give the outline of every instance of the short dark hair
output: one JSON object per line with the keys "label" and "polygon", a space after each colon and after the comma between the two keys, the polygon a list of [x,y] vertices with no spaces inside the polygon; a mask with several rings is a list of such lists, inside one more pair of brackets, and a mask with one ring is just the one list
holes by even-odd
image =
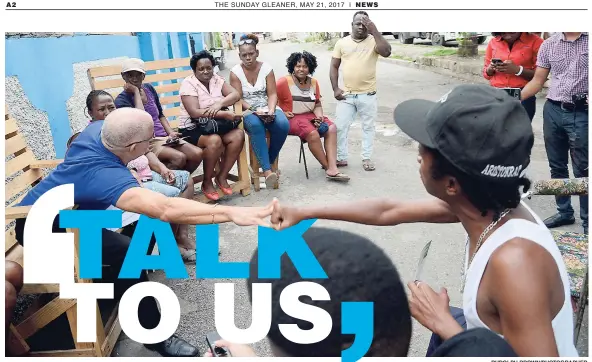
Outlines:
{"label": "short dark hair", "polygon": [[88,95],[86,99],[86,110],[84,111],[87,111],[89,116],[93,106],[95,100],[100,96],[101,96],[105,95],[110,97],[113,98],[109,93],[103,90],[92,90]]}
{"label": "short dark hair", "polygon": [[463,193],[472,204],[485,216],[489,210],[493,213],[493,219],[496,220],[504,210],[508,208],[512,209],[519,206],[521,199],[520,187],[524,187],[522,192],[527,192],[532,183],[525,177],[518,178],[513,182],[504,181],[504,183],[494,181],[484,180],[467,174],[461,171],[445,158],[441,153],[436,150],[425,147],[425,149],[433,155],[433,160],[431,172],[433,179],[439,179],[447,175],[454,177],[458,181]]}
{"label": "short dark hair", "polygon": [[354,20],[357,15],[362,15],[369,16],[367,12],[365,11],[357,11],[353,16],[352,20],[353,18]]}
{"label": "short dark hair", "polygon": [[191,69],[195,72],[197,66],[197,62],[202,59],[209,59],[211,62],[213,67],[215,67],[216,63],[215,59],[212,54],[205,50],[203,50],[196,53],[191,57],[190,61],[190,65]]}
{"label": "short dark hair", "polygon": [[[354,342],[354,335],[341,335],[341,302],[365,301],[374,302],[374,331],[373,342],[365,357],[386,357],[407,356],[412,332],[412,325],[407,296],[396,267],[383,250],[366,238],[344,230],[316,227],[312,227],[304,233],[303,237],[327,275],[329,279],[302,279],[286,253],[281,258],[281,278],[269,280],[258,279],[258,254],[256,250],[250,262],[250,275],[246,285],[251,299],[252,283],[272,283],[272,322],[268,337],[273,344],[286,354],[296,357],[340,357],[343,349]],[[317,283],[326,288],[331,298],[331,301],[314,301],[307,297],[300,297],[301,302],[324,309],[331,316],[333,323],[331,332],[325,340],[312,344],[296,344],[284,338],[279,329],[279,324],[296,324],[302,329],[311,329],[311,322],[296,319],[284,313],[279,304],[280,295],[284,288],[293,283],[301,281],[309,281]]]}
{"label": "short dark hair", "polygon": [[317,67],[317,61],[315,56],[307,51],[301,52],[294,52],[288,57],[286,66],[290,74],[293,74],[296,64],[302,59],[304,60],[309,69],[309,73],[312,75],[315,71]]}

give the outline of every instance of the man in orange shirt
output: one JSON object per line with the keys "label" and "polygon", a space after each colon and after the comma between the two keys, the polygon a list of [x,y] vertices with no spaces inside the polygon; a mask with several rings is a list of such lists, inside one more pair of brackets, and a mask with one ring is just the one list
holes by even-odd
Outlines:
{"label": "man in orange shirt", "polygon": [[[544,40],[535,34],[524,32],[514,32],[512,33],[491,33],[495,37],[489,43],[486,52],[483,76],[490,81],[491,86],[498,88],[516,88],[523,89],[529,81],[533,78],[536,67],[537,57],[539,49]],[[532,122],[536,109],[536,97],[533,96],[521,101]]]}

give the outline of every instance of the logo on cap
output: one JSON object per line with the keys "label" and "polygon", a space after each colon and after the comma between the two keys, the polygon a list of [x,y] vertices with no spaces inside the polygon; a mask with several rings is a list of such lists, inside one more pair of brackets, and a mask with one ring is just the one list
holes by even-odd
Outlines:
{"label": "logo on cap", "polygon": [[511,178],[520,176],[520,172],[522,169],[521,165],[517,167],[513,166],[508,166],[494,165],[489,164],[485,168],[481,173],[481,174],[493,177],[502,178]]}

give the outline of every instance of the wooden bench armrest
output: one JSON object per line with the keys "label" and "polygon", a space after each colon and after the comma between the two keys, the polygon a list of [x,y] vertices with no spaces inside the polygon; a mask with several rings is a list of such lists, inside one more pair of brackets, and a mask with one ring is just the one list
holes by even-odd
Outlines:
{"label": "wooden bench armrest", "polygon": [[242,116],[244,112],[242,106],[242,99],[241,99],[235,103],[233,107],[234,107],[234,113],[239,116]]}
{"label": "wooden bench armrest", "polygon": [[33,206],[16,206],[12,207],[9,207],[5,208],[5,219],[8,220],[13,220],[26,218],[28,214],[32,207]]}
{"label": "wooden bench armrest", "polygon": [[55,159],[53,160],[37,160],[33,161],[30,165],[30,168],[34,169],[49,168],[54,168],[56,167],[64,161],[63,159]]}

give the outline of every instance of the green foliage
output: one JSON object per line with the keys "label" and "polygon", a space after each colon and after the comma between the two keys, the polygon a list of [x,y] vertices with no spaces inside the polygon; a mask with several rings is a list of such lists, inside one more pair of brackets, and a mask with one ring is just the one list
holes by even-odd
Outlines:
{"label": "green foliage", "polygon": [[440,49],[430,52],[424,54],[424,56],[445,56],[456,55],[458,52],[458,50],[453,48],[447,48],[443,49]]}

